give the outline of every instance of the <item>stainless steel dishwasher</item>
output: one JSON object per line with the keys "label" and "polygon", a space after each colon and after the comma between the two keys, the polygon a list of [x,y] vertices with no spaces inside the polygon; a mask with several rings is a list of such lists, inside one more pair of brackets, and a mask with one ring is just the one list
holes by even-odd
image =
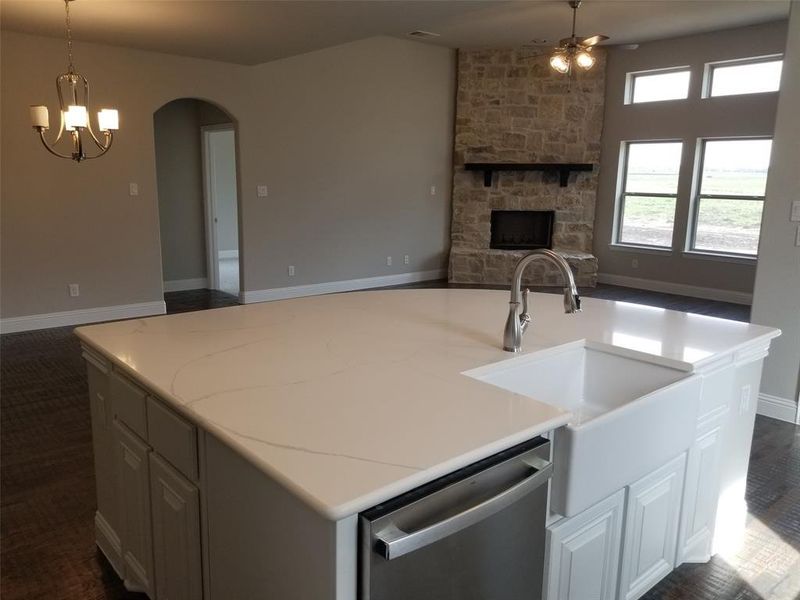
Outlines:
{"label": "stainless steel dishwasher", "polygon": [[547,505],[547,483],[551,475],[550,442],[542,438],[536,438],[432,482],[360,514],[359,527],[359,600],[536,600],[541,599],[545,549],[545,524]]}

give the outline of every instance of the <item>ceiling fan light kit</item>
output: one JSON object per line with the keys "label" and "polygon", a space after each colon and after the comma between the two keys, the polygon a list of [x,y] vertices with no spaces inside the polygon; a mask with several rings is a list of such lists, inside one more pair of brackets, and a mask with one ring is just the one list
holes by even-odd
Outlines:
{"label": "ceiling fan light kit", "polygon": [[575,36],[577,11],[581,4],[581,0],[570,0],[569,4],[573,11],[572,28],[571,37],[559,40],[559,46],[555,48],[549,60],[550,67],[560,74],[573,74],[575,67],[587,71],[594,66],[596,59],[592,54],[593,46],[609,38],[603,35],[595,35],[585,38],[579,38]]}
{"label": "ceiling fan light kit", "polygon": [[[60,158],[72,159],[77,162],[87,159],[100,157],[110,149],[113,141],[113,131],[119,130],[119,115],[116,109],[104,108],[98,112],[98,128],[103,138],[102,142],[93,129],[89,113],[89,84],[86,78],[75,71],[72,58],[72,44],[70,14],[69,4],[74,0],[65,0],[65,17],[68,58],[68,71],[57,76],[56,85],[60,108],[60,122],[58,134],[51,143],[46,139],[45,132],[50,128],[48,107],[41,105],[33,105],[29,108],[32,127],[38,132],[41,142],[50,153]],[[55,150],[55,145],[61,140],[64,132],[68,132],[72,142],[72,152],[68,155]],[[92,155],[86,154],[84,143],[87,137],[98,147],[99,153]]]}

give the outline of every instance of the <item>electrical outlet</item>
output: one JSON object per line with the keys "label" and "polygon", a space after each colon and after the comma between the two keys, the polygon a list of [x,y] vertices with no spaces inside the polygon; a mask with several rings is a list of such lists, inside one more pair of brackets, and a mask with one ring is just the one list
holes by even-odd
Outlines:
{"label": "electrical outlet", "polygon": [[295,266],[291,265],[287,268],[288,276],[293,277],[295,276]]}
{"label": "electrical outlet", "polygon": [[80,295],[80,291],[79,284],[75,283],[71,284],[68,284],[68,292],[70,297],[77,297]]}
{"label": "electrical outlet", "polygon": [[386,265],[388,266],[392,266],[392,258],[391,256],[387,256],[386,261]]}
{"label": "electrical outlet", "polygon": [[639,265],[639,263],[638,258],[633,258],[631,261],[631,267],[635,269],[637,269]]}
{"label": "electrical outlet", "polygon": [[139,194],[139,190],[138,185],[139,184],[131,182],[133,183],[129,183],[129,195],[132,196],[138,196]]}
{"label": "electrical outlet", "polygon": [[262,184],[257,186],[257,196],[261,198],[269,197],[268,196],[268,186]]}
{"label": "electrical outlet", "polygon": [[742,415],[748,412],[749,408],[751,392],[751,385],[746,385],[741,387],[739,414]]}
{"label": "electrical outlet", "polygon": [[404,263],[405,265],[409,265],[410,263],[410,259],[409,255],[404,255]]}
{"label": "electrical outlet", "polygon": [[430,188],[430,194],[431,196],[435,196],[437,192],[437,188],[435,185],[431,185]]}

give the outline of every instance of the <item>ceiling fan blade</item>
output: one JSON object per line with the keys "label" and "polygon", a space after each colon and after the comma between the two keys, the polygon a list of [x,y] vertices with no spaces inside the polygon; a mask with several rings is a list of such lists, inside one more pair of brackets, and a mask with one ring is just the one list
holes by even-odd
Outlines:
{"label": "ceiling fan blade", "polygon": [[579,44],[586,47],[587,46],[591,47],[603,41],[610,39],[608,36],[602,35],[595,35],[580,39],[578,41]]}

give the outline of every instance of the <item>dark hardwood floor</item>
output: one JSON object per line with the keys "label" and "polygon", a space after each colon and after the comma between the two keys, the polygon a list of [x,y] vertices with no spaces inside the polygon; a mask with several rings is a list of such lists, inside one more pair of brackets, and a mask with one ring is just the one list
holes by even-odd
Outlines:
{"label": "dark hardwood floor", "polygon": [[[0,514],[0,594],[4,600],[35,599],[115,600],[144,598],[127,592],[94,547],[93,516],[95,504],[91,436],[85,369],[73,327],[0,335],[0,451],[2,455]],[[676,599],[707,600],[795,600],[800,597],[800,427],[758,416],[747,485],[747,496],[750,509],[746,538],[741,549],[716,557],[708,564],[681,566],[644,597],[649,600]],[[600,285],[594,291],[583,290],[587,296],[627,301],[747,321],[749,307]],[[226,294],[202,290],[166,294],[168,313],[236,305],[236,299]],[[446,287],[444,281],[403,287]]]}

